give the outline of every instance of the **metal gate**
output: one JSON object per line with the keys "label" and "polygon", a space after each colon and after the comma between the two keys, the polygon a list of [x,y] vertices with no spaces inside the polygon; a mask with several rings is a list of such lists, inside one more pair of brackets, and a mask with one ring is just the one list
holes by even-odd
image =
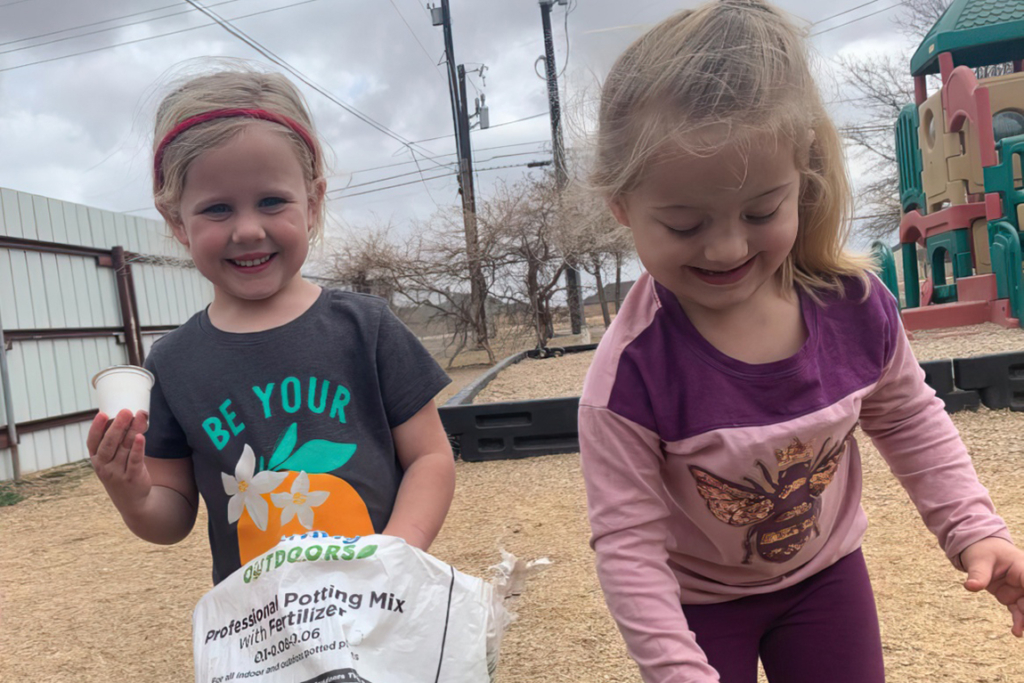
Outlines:
{"label": "metal gate", "polygon": [[212,299],[212,288],[192,266],[185,251],[170,237],[163,222],[110,212],[0,188],[0,385],[0,480],[88,458],[84,442],[89,422],[96,413],[90,382],[93,375],[111,364],[141,364],[154,339],[181,324]]}

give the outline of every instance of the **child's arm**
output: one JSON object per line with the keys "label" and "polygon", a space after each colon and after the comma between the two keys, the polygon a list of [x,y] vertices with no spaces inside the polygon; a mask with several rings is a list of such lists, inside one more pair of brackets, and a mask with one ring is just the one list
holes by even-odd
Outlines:
{"label": "child's arm", "polygon": [[[885,300],[889,324],[888,344],[892,347],[891,358],[878,384],[863,400],[860,416],[862,426],[916,506],[927,527],[933,532],[952,563],[959,569],[975,570],[964,585],[969,590],[981,590],[989,582],[981,580],[995,571],[1012,573],[987,586],[1006,605],[1020,599],[1023,554],[1014,547],[1004,521],[997,515],[987,490],[979,481],[966,447],[941,401],[924,381],[924,373],[914,356],[902,327],[893,301],[888,296]],[[1015,633],[1021,632],[1021,617],[1012,609]]]}
{"label": "child's arm", "polygon": [[426,551],[440,530],[454,496],[455,478],[454,458],[434,401],[430,400],[412,417],[392,430],[396,451],[404,472],[390,520],[382,533],[402,538],[410,544]]}
{"label": "child's arm", "polygon": [[592,530],[591,544],[595,551],[597,572],[607,605],[646,683],[711,683],[720,680],[689,628],[681,606],[681,588],[669,564],[667,545],[670,503],[662,474],[663,454],[656,434],[604,408],[581,404],[579,414],[579,433],[582,467],[587,493],[588,512]]}
{"label": "child's arm", "polygon": [[193,528],[198,507],[198,493],[194,480],[190,458],[170,459],[145,457],[145,433],[149,417],[143,411],[134,416],[124,409],[111,422],[103,412],[95,417],[87,437],[87,445],[93,466],[102,484],[130,530],[142,539],[159,544],[173,544],[185,538]]}
{"label": "child's arm", "polygon": [[999,538],[987,538],[968,546],[961,554],[961,562],[968,573],[968,577],[964,585],[966,589],[975,592],[986,589],[994,595],[1000,603],[1006,605],[1013,618],[1012,632],[1017,638],[1024,637],[1024,552]]}

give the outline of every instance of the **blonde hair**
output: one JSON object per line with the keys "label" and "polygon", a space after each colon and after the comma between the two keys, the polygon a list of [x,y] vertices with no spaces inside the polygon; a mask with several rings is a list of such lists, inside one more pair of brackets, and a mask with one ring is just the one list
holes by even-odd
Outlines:
{"label": "blonde hair", "polygon": [[153,147],[154,155],[169,132],[186,119],[215,110],[228,109],[261,109],[292,119],[305,129],[314,145],[313,150],[297,133],[286,126],[244,117],[219,118],[197,124],[181,133],[164,147],[159,169],[154,168],[154,200],[157,208],[169,222],[180,222],[179,207],[189,166],[202,153],[226,143],[247,127],[255,125],[269,126],[291,142],[302,168],[310,201],[318,201],[318,207],[310,233],[310,242],[315,243],[322,237],[326,212],[323,191],[326,176],[322,147],[318,140],[305,100],[293,84],[281,74],[246,69],[236,66],[231,69],[194,77],[183,82],[164,98],[157,109]]}
{"label": "blonde hair", "polygon": [[728,144],[748,145],[753,137],[765,135],[793,143],[801,179],[798,234],[793,249],[780,271],[785,287],[798,286],[818,301],[818,290],[843,291],[840,275],[859,276],[867,286],[868,259],[844,250],[850,224],[852,201],[840,137],[828,115],[812,76],[802,32],[777,10],[761,0],[718,0],[671,16],[638,39],[617,59],[602,88],[595,165],[590,181],[608,200],[623,197],[639,186],[648,166],[668,148],[683,154],[709,155]]}

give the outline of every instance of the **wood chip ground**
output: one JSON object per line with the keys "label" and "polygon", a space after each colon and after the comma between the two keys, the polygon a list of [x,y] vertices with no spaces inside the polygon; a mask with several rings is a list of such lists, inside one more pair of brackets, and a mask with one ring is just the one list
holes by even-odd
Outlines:
{"label": "wood chip ground", "polygon": [[[192,680],[191,610],[210,585],[204,511],[192,536],[178,546],[162,547],[139,541],[128,532],[87,466],[78,465],[48,472],[25,483],[26,501],[0,509],[0,682],[149,683]],[[554,564],[531,580],[522,596],[510,602],[518,617],[505,637],[499,683],[640,683],[640,679],[605,608],[593,568],[577,454],[488,463],[458,463],[456,500],[432,553],[468,573],[485,577],[503,548],[525,559],[548,557]],[[871,522],[864,546],[878,601],[889,683],[1024,683],[1024,644],[1009,635],[1009,614],[988,595],[972,595],[961,588],[962,575],[951,567],[876,451],[861,435],[865,474],[864,504]],[[1016,538],[1024,540],[1024,413],[984,410],[952,416],[972,454],[979,475]],[[523,362],[502,372],[476,400],[491,401],[578,395],[591,354],[572,354],[562,358]],[[988,325],[950,333],[915,333],[913,344],[921,360],[1023,350],[1024,333]],[[446,398],[484,369],[458,368]]]}

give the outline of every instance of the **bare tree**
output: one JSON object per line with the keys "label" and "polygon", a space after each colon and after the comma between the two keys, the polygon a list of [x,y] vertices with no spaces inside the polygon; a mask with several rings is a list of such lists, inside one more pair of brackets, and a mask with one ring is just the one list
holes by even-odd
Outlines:
{"label": "bare tree", "polygon": [[852,153],[865,162],[867,174],[872,178],[858,188],[856,198],[858,221],[857,232],[870,239],[890,239],[898,227],[901,215],[899,180],[894,133],[894,125],[903,106],[914,101],[914,83],[904,59],[886,55],[865,58],[840,57],[840,64],[845,76],[845,81],[859,96],[859,109],[871,122],[844,126],[841,130],[845,138],[853,147]]}
{"label": "bare tree", "polygon": [[953,0],[903,0],[902,5],[904,6],[897,19],[897,23],[905,35],[913,38],[922,39],[934,25],[950,5]]}
{"label": "bare tree", "polygon": [[[442,212],[414,228],[410,236],[403,239],[396,237],[391,226],[363,226],[349,234],[331,256],[329,270],[332,278],[349,284],[357,291],[367,291],[374,294],[389,293],[395,306],[422,324],[424,330],[445,333],[444,349],[450,367],[459,354],[476,343],[476,318],[468,288],[469,269],[465,256],[465,245],[460,211]],[[496,267],[491,261],[494,243],[487,234],[480,233],[481,262],[485,276],[483,296],[487,297]],[[495,356],[488,339],[482,345],[490,363],[495,362]]]}
{"label": "bare tree", "polygon": [[[840,61],[844,83],[854,94],[845,101],[856,103],[861,116],[840,129],[853,148],[853,153],[865,162],[867,171],[873,179],[860,187],[857,192],[857,215],[863,218],[857,224],[857,232],[866,238],[890,240],[898,227],[901,215],[897,158],[895,147],[894,126],[902,107],[914,102],[914,85],[907,56],[878,55],[864,58],[842,57]],[[952,0],[905,0],[896,21],[905,35],[922,39],[943,14]]]}
{"label": "bare tree", "polygon": [[398,248],[392,239],[393,227],[389,224],[380,224],[360,228],[343,240],[340,247],[332,245],[326,256],[328,278],[358,293],[378,295],[393,303],[395,288],[390,276],[396,260],[400,258]]}
{"label": "bare tree", "polygon": [[600,79],[593,72],[575,75],[563,107],[563,120],[567,137],[571,141],[566,160],[570,181],[563,198],[562,222],[564,230],[560,247],[563,251],[579,253],[578,258],[597,282],[597,293],[606,327],[610,320],[609,306],[604,279],[607,270],[614,268],[614,293],[612,297],[617,312],[622,302],[622,267],[635,257],[635,248],[630,231],[615,221],[603,199],[588,186],[587,175],[594,162],[594,123],[598,118],[601,87]]}
{"label": "bare tree", "polygon": [[[559,281],[566,267],[565,254],[561,249],[559,199],[553,184],[546,179],[529,178],[511,186],[498,185],[491,197],[478,203],[477,222],[484,297],[496,311],[488,316],[494,325],[484,346],[491,364],[495,359],[490,340],[501,333],[503,341],[521,344],[523,331],[542,349],[554,333],[554,297],[560,292]],[[399,239],[390,226],[362,227],[347,237],[331,259],[330,275],[359,291],[390,294],[397,307],[435,331],[440,327],[448,334],[445,350],[450,365],[458,355],[475,344],[474,314],[468,289],[469,268],[466,259],[461,214],[456,211],[439,212],[414,228],[407,237]]]}
{"label": "bare tree", "polygon": [[621,304],[621,270],[623,263],[634,251],[631,233],[616,221],[602,199],[598,197],[579,179],[570,182],[563,194],[560,209],[560,246],[564,252],[573,254],[586,271],[595,277],[598,298],[605,327],[610,326],[611,319],[604,277],[604,273],[611,265],[615,265],[616,312]]}
{"label": "bare tree", "polygon": [[519,312],[521,323],[529,321],[538,348],[544,348],[554,333],[553,299],[559,290],[559,279],[567,266],[563,255],[559,250],[555,234],[558,224],[558,196],[553,183],[530,178],[511,186],[499,184],[494,193],[484,204],[479,214],[479,222],[494,238],[504,271],[496,277],[501,283],[494,291],[495,296],[506,304],[510,313]]}

